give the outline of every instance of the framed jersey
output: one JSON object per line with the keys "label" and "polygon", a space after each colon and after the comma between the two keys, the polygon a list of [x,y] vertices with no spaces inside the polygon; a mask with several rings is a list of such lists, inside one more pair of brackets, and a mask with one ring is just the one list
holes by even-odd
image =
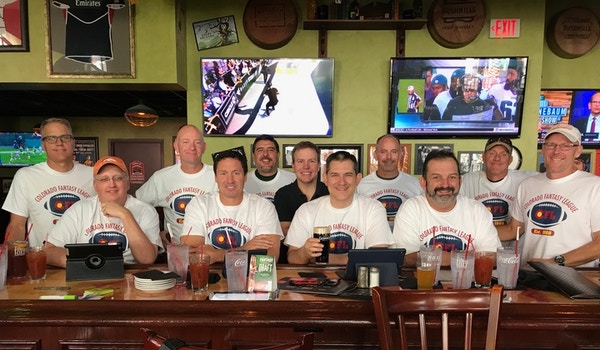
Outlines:
{"label": "framed jersey", "polygon": [[119,78],[135,78],[134,61],[134,34],[131,8],[129,0],[105,0],[89,1],[67,0],[47,0],[47,44],[47,66],[49,75],[53,77],[80,77],[85,76]]}

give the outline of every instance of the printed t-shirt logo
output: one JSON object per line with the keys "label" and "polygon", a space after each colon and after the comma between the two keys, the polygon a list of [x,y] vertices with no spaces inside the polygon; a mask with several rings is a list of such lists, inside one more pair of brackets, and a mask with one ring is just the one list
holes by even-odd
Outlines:
{"label": "printed t-shirt logo", "polygon": [[346,253],[351,249],[355,248],[353,239],[348,233],[337,231],[330,234],[330,240],[329,253],[336,254],[342,254]]}
{"label": "printed t-shirt logo", "polygon": [[[466,247],[465,243],[459,238],[455,236],[446,234],[440,234],[435,236],[435,247],[441,247],[443,251],[450,252],[454,250],[464,250]],[[434,245],[434,241],[432,237],[426,245],[430,246]]]}
{"label": "printed t-shirt logo", "polygon": [[176,214],[183,217],[185,213],[185,210],[190,200],[195,196],[191,194],[184,194],[179,196],[178,196],[172,201],[170,207],[174,210]]}
{"label": "printed t-shirt logo", "polygon": [[246,243],[245,237],[237,229],[228,226],[216,228],[209,235],[209,240],[214,247],[221,249],[230,249],[232,245],[234,248],[242,246]]}
{"label": "printed t-shirt logo", "polygon": [[77,196],[71,193],[60,193],[52,196],[44,203],[44,208],[53,214],[57,216],[62,216],[69,207],[81,199]]}
{"label": "printed t-shirt logo", "polygon": [[399,208],[402,204],[402,199],[399,197],[392,195],[385,195],[378,198],[378,199],[383,205],[386,210],[387,216],[392,220],[394,219]]}
{"label": "printed t-shirt logo", "polygon": [[567,216],[567,212],[564,212],[561,206],[555,203],[551,202],[541,202],[536,204],[528,211],[527,215],[530,220],[534,224],[539,227],[546,228],[552,227],[557,225],[561,222],[566,220]]}
{"label": "printed t-shirt logo", "polygon": [[106,232],[100,232],[96,234],[91,238],[89,243],[95,243],[106,244],[110,243],[112,244],[116,243],[120,243],[122,248],[126,250],[128,246],[127,244],[128,242],[127,237],[123,234],[118,232],[112,231]]}
{"label": "printed t-shirt logo", "polygon": [[509,210],[509,204],[504,200],[497,198],[492,198],[482,202],[491,213],[494,221],[504,221],[508,218]]}

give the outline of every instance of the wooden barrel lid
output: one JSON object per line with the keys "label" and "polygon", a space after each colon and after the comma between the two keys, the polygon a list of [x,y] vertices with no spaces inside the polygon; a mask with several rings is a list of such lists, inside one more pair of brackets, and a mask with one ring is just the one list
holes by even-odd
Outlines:
{"label": "wooden barrel lid", "polygon": [[457,48],[465,46],[476,38],[484,27],[486,15],[485,8],[483,0],[468,0],[464,1],[448,0],[435,0],[430,7],[428,14],[428,30],[433,39],[439,44],[445,47],[452,48]]}
{"label": "wooden barrel lid", "polygon": [[256,45],[264,49],[276,49],[285,45],[292,39],[296,32],[298,24],[298,18],[296,9],[292,0],[249,0],[244,10],[243,19],[244,30],[251,41]]}
{"label": "wooden barrel lid", "polygon": [[578,7],[574,7],[561,12],[551,20],[547,28],[546,38],[549,48],[558,56],[564,58],[577,58],[589,52],[597,43],[600,36],[600,25],[597,17],[590,9]]}

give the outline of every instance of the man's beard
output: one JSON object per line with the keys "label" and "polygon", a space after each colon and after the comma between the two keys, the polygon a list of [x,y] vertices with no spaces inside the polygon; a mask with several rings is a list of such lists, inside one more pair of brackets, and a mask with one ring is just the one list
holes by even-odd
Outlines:
{"label": "man's beard", "polygon": [[[433,200],[437,203],[442,204],[446,204],[451,203],[456,199],[458,194],[455,189],[454,187],[437,187],[432,191],[434,192],[427,192],[427,196]],[[451,194],[449,195],[438,196],[437,193],[439,191],[451,191]]]}

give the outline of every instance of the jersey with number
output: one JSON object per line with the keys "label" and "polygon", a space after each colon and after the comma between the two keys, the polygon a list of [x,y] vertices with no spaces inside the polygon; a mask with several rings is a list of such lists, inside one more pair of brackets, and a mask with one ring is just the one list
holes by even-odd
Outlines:
{"label": "jersey with number", "polygon": [[40,163],[33,166],[19,169],[15,175],[7,197],[3,205],[2,209],[19,216],[27,218],[27,230],[30,230],[29,238],[30,246],[42,246],[49,233],[70,206],[81,199],[88,198],[96,194],[93,185],[92,168],[75,162],[73,169],[65,173],[56,171],[50,168],[47,163]]}
{"label": "jersey with number", "polygon": [[518,187],[523,180],[531,176],[537,175],[537,172],[527,171],[509,170],[507,175],[501,180],[497,182],[492,182],[488,180],[484,171],[473,172],[465,174],[462,179],[460,193],[465,196],[476,200],[482,203],[492,214],[495,226],[501,226],[506,224],[510,221],[509,208],[514,204]]}
{"label": "jersey with number", "polygon": [[256,170],[248,173],[247,180],[245,184],[245,192],[256,194],[273,202],[276,193],[278,189],[293,182],[296,178],[295,174],[281,169],[278,169],[277,173],[273,179],[269,181],[264,181],[258,178],[256,174]]}
{"label": "jersey with number", "polygon": [[330,254],[345,254],[351,249],[364,249],[379,245],[391,245],[393,241],[383,206],[376,200],[358,195],[354,196],[352,203],[349,207],[341,209],[335,208],[330,204],[330,196],[328,195],[313,200],[300,206],[293,218],[286,237],[285,244],[294,247],[302,247],[307,239],[313,237],[313,228],[317,226],[328,226],[330,230]]}
{"label": "jersey with number", "polygon": [[[510,208],[512,217],[524,224],[524,233],[523,252],[521,258],[521,266],[527,266],[526,262],[534,258],[552,259],[554,257],[565,253],[589,243],[593,240],[593,233],[600,230],[600,216],[597,209],[600,198],[600,177],[581,171],[577,171],[572,174],[559,179],[548,179],[544,173],[524,180],[518,188],[516,204]],[[579,266],[586,267],[594,267],[596,262],[591,262]]]}
{"label": "jersey with number", "polygon": [[202,196],[196,196],[189,203],[186,211],[182,235],[204,236],[205,243],[219,249],[228,249],[242,246],[258,235],[271,234],[276,234],[282,239],[283,235],[274,205],[267,200],[255,194],[244,193],[243,201],[238,206],[226,206],[221,203],[218,191]]}
{"label": "jersey with number", "polygon": [[477,251],[495,251],[501,244],[492,221],[491,213],[479,202],[461,195],[457,196],[456,204],[453,209],[447,212],[439,212],[432,208],[427,201],[425,194],[408,199],[398,211],[393,232],[396,247],[406,249],[408,254],[419,251],[420,247],[426,245],[440,247],[445,251],[465,250],[470,239]]}
{"label": "jersey with number", "polygon": [[423,193],[418,179],[401,171],[398,176],[393,179],[381,179],[375,172],[370,174],[361,180],[357,188],[357,194],[378,200],[382,204],[386,211],[387,215],[387,219],[391,229],[393,229],[395,216],[399,208],[407,199]]}
{"label": "jersey with number", "polygon": [[164,208],[165,222],[170,224],[173,235],[179,236],[182,230],[185,212],[188,202],[195,196],[217,191],[213,167],[205,164],[199,172],[193,174],[189,174],[182,171],[180,165],[176,164],[159,170],[154,173],[143,186],[136,191],[137,198],[156,207],[160,207]]}
{"label": "jersey with number", "polygon": [[509,121],[513,120],[516,112],[517,106],[517,95],[510,90],[504,90],[504,83],[496,84],[490,87],[488,91],[488,97],[494,97],[494,99],[503,116],[503,120]]}

